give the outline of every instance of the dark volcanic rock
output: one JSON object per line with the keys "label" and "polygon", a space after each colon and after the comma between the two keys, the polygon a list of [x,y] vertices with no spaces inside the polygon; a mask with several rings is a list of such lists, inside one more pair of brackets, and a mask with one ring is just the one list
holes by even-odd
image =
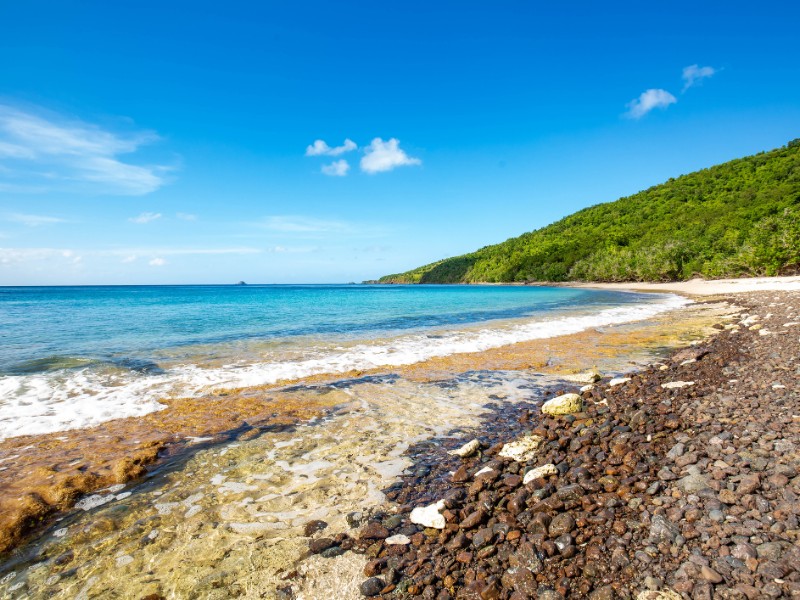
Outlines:
{"label": "dark volcanic rock", "polygon": [[[391,598],[542,600],[635,598],[644,590],[672,589],[686,599],[797,598],[800,594],[800,442],[800,292],[737,295],[736,305],[751,304],[746,313],[719,325],[713,338],[675,353],[671,359],[631,374],[627,384],[609,387],[601,382],[583,393],[584,413],[554,417],[543,415],[536,404],[509,404],[491,413],[480,429],[464,433],[464,442],[478,437],[486,452],[463,460],[446,454],[459,443],[449,438],[446,444],[421,442],[408,451],[418,462],[402,483],[385,491],[396,504],[398,520],[368,523],[355,547],[369,557],[361,593]],[[505,442],[533,433],[543,438],[535,457],[526,464],[504,459],[498,455]],[[407,521],[410,509],[445,499],[445,529],[425,530]],[[557,474],[522,485],[524,473],[547,463],[555,466]],[[383,542],[389,532],[408,534],[412,544],[391,546]],[[567,383],[540,392],[543,400],[578,389]],[[349,542],[325,538],[311,541],[338,550]],[[486,466],[493,470],[475,477]]]}

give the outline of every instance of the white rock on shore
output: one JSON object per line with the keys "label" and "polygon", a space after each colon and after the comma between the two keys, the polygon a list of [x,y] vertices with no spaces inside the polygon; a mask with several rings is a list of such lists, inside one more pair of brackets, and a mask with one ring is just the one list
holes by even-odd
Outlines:
{"label": "white rock on shore", "polygon": [[619,378],[614,378],[609,381],[608,386],[610,387],[614,387],[630,381],[631,379],[632,378],[624,377],[617,377]]}
{"label": "white rock on shore", "polygon": [[662,384],[661,383],[661,387],[665,389],[670,389],[681,388],[690,386],[694,385],[695,381],[673,381],[675,382],[670,382]]}
{"label": "white rock on shore", "polygon": [[413,509],[410,515],[411,522],[428,528],[443,529],[446,524],[444,516],[439,513],[445,506],[444,500],[439,500],[437,503],[423,507],[418,507]]}
{"label": "white rock on shore", "polygon": [[397,534],[389,537],[385,539],[384,543],[387,545],[407,545],[411,543],[411,541],[409,537],[405,535],[401,534]]}
{"label": "white rock on shore", "polygon": [[636,600],[681,600],[682,597],[676,592],[670,589],[659,590],[661,591],[650,590],[646,590],[639,593]]}
{"label": "white rock on shore", "polygon": [[561,415],[577,413],[583,411],[583,401],[581,395],[574,393],[568,393],[549,400],[542,405],[542,412],[546,414],[555,415]]}
{"label": "white rock on shore", "polygon": [[511,459],[520,462],[525,462],[533,458],[542,442],[543,438],[537,435],[530,434],[515,441],[505,444],[498,454],[498,456]]}
{"label": "white rock on shore", "polygon": [[558,471],[553,463],[549,463],[531,470],[526,473],[523,480],[523,485],[526,485],[536,479],[558,474]]}

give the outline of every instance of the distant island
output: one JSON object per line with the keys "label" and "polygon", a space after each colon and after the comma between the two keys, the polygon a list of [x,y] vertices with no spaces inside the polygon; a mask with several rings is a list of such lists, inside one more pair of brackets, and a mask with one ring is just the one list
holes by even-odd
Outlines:
{"label": "distant island", "polygon": [[800,270],[800,139],[795,139],[784,147],[728,162],[673,179],[628,197],[586,208],[545,227],[471,253],[439,261],[403,273],[381,276],[379,283],[450,283],[568,281],[667,281],[686,280],[696,276],[711,278],[793,274]]}

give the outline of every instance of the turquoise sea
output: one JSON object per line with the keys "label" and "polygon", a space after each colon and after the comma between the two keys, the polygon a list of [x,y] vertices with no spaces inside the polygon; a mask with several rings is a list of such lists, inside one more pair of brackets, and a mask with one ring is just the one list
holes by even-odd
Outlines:
{"label": "turquoise sea", "polygon": [[684,301],[671,296],[577,289],[524,286],[230,285],[202,286],[0,287],[0,438],[88,426],[113,418],[139,415],[162,408],[157,399],[168,395],[196,395],[215,387],[256,385],[316,374],[414,363],[428,358],[462,352],[473,352],[512,343],[570,333],[593,327],[639,320],[679,305]]}

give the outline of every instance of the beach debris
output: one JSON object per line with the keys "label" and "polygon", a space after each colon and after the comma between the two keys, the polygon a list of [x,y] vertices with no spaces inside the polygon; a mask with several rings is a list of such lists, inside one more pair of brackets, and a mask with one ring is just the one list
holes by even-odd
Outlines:
{"label": "beach debris", "polygon": [[693,381],[673,381],[675,382],[670,382],[662,384],[661,383],[661,387],[665,389],[677,389],[694,385],[696,383]]}
{"label": "beach debris", "polygon": [[614,387],[625,383],[631,381],[631,378],[627,377],[617,377],[619,378],[614,378],[609,381],[608,386],[610,387]]}
{"label": "beach debris", "polygon": [[495,469],[491,469],[493,468],[487,466],[481,469],[474,474],[475,479],[476,478],[482,475],[493,471]]}
{"label": "beach debris", "polygon": [[594,385],[590,384],[588,384],[581,387],[579,391],[582,393],[590,391],[594,389]]}
{"label": "beach debris", "polygon": [[570,393],[561,395],[546,402],[542,406],[542,412],[546,414],[555,415],[561,415],[577,413],[583,411],[583,399],[579,394],[573,393]]}
{"label": "beach debris", "polygon": [[480,443],[478,439],[474,439],[459,448],[449,452],[450,455],[458,456],[462,458],[466,458],[471,456],[477,452],[480,447]]}
{"label": "beach debris", "polygon": [[417,507],[413,509],[410,515],[410,519],[412,523],[435,529],[444,529],[446,524],[444,516],[439,512],[445,508],[445,501],[440,499],[437,503],[422,507]]}
{"label": "beach debris", "polygon": [[526,462],[533,458],[543,441],[543,437],[533,434],[529,434],[515,441],[504,444],[498,455],[503,458],[508,458],[520,462]]}
{"label": "beach debris", "polygon": [[526,485],[536,479],[558,474],[558,471],[553,463],[549,463],[542,466],[532,469],[525,474],[523,481],[523,485]]}

